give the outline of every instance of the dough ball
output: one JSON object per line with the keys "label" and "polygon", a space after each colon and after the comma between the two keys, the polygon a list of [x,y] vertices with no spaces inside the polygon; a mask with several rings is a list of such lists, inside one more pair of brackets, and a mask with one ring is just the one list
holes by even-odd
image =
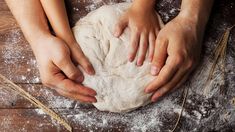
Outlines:
{"label": "dough ball", "polygon": [[135,109],[141,106],[147,105],[150,101],[151,94],[144,93],[144,89],[148,83],[155,78],[150,74],[150,62],[146,61],[144,62],[143,66],[139,67],[136,66],[136,59],[132,63],[128,61],[128,54],[130,39],[130,32],[127,27],[121,37],[117,38],[113,35],[114,28],[120,16],[130,7],[130,3],[121,3],[113,5],[105,5],[96,10],[91,12],[86,16],[77,22],[73,30],[76,39],[85,55],[86,55],[94,67],[96,72],[96,74],[92,76],[87,74],[83,71],[82,71],[85,77],[83,84],[94,89],[97,93],[97,103],[93,103],[95,107],[102,111],[119,112],[127,112]]}

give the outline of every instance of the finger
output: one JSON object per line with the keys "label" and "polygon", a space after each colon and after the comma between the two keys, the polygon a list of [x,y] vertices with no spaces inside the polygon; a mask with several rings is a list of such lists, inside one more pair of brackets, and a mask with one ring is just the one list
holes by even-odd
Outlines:
{"label": "finger", "polygon": [[80,95],[81,94],[76,94],[72,93],[59,89],[55,91],[59,92],[58,93],[69,98],[75,99],[81,101],[82,102],[93,103],[97,102],[96,98],[95,97]]}
{"label": "finger", "polygon": [[76,94],[80,94],[86,96],[95,96],[96,94],[96,92],[92,89],[76,83],[73,81],[67,78],[61,71],[58,67],[51,62],[49,65],[44,65],[41,67],[40,68],[40,72],[42,79],[43,84],[45,84],[47,86],[56,90],[61,90]]}
{"label": "finger", "polygon": [[165,63],[167,56],[167,51],[168,41],[164,39],[162,39],[159,37],[157,37],[155,45],[154,54],[153,61],[152,59],[151,74],[153,75],[157,75]]}
{"label": "finger", "polygon": [[115,26],[114,36],[116,37],[120,37],[120,36],[123,32],[126,27],[127,27],[128,23],[129,22],[125,19],[127,18],[121,18]]}
{"label": "finger", "polygon": [[182,62],[181,62],[177,60],[173,57],[168,57],[167,61],[163,68],[161,70],[159,74],[156,79],[151,82],[145,89],[146,94],[147,93],[150,93],[156,90],[164,85],[172,79],[172,78],[175,74],[179,68],[179,67]]}
{"label": "finger", "polygon": [[134,60],[138,49],[140,37],[139,33],[135,32],[132,32],[131,35],[131,41],[129,42],[131,42],[130,46],[132,46],[128,49],[130,49],[129,53],[129,57],[128,57],[130,62],[132,62]]}
{"label": "finger", "polygon": [[94,75],[95,73],[95,71],[92,65],[88,59],[88,58],[84,56],[85,57],[80,58],[79,63],[81,66],[86,72],[87,73],[91,75]]}
{"label": "finger", "polygon": [[63,79],[65,80],[60,80],[60,83],[59,81],[57,85],[56,83],[56,86],[57,88],[62,90],[65,91],[70,92],[68,93],[81,94],[87,96],[95,96],[96,94],[96,92],[92,89],[84,86],[80,84],[75,83],[72,81],[68,79]]}
{"label": "finger", "polygon": [[85,71],[87,73],[91,75],[94,75],[95,73],[95,71],[92,65],[88,59],[84,54],[81,49],[79,45],[77,45],[78,51],[81,51],[79,52],[75,52],[74,54],[77,62]]}
{"label": "finger", "polygon": [[69,56],[66,57],[62,60],[64,61],[56,62],[55,60],[55,65],[60,69],[61,69],[66,76],[70,79],[77,82],[82,82],[84,79],[82,72],[76,67]]}
{"label": "finger", "polygon": [[168,92],[176,86],[184,76],[186,74],[187,70],[186,70],[182,68],[182,69],[179,70],[171,80],[172,81],[170,81],[166,84],[160,88],[158,89],[157,90],[152,97],[152,99],[150,99],[154,102],[157,101],[157,100]]}
{"label": "finger", "polygon": [[149,37],[149,54],[148,58],[150,62],[152,61],[154,53],[154,47],[156,38],[154,33],[152,32],[150,32]]}
{"label": "finger", "polygon": [[175,91],[177,89],[181,86],[184,85],[182,84],[186,82],[188,78],[191,73],[191,71],[190,71],[188,72],[187,72],[176,86],[174,87],[173,88],[171,91]]}
{"label": "finger", "polygon": [[148,38],[146,33],[143,33],[140,37],[139,54],[138,52],[138,55],[137,66],[141,66],[143,63],[145,59],[147,51],[148,45]]}

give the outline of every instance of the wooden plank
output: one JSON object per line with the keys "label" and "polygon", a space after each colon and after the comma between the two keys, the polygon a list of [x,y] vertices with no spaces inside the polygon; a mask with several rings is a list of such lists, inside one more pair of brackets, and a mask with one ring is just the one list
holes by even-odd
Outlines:
{"label": "wooden plank", "polygon": [[[66,131],[66,129],[40,110],[36,109],[0,109],[0,121],[1,119],[0,126],[0,131],[2,132],[6,131],[9,132],[13,131],[15,132],[30,131],[51,132]],[[82,115],[81,113],[80,115],[78,110],[72,110],[60,109],[60,114],[63,118],[69,122],[69,123],[73,128],[74,132],[84,132],[91,131],[108,132],[106,131],[115,132],[121,132],[128,128],[125,124],[121,124],[120,122],[114,123],[113,122],[112,127],[107,126],[105,127],[101,125],[102,126],[95,126],[89,123],[89,121],[87,121],[87,123],[82,122],[84,121],[83,119],[79,121],[80,118],[75,117],[78,116],[82,116]],[[87,110],[82,111],[87,113],[90,111],[88,110]],[[102,120],[101,118],[99,123],[102,123],[103,118]],[[12,116],[7,116],[10,115]]]}
{"label": "wooden plank", "polygon": [[15,44],[1,45],[0,48],[0,73],[7,77],[9,79],[16,83],[40,83],[40,80],[39,73],[35,57],[34,56],[32,51],[28,45],[21,45],[17,43]]}
{"label": "wooden plank", "polygon": [[9,9],[6,3],[5,4],[5,0],[0,0],[0,11],[9,11]]}
{"label": "wooden plank", "polygon": [[32,131],[50,132],[59,131],[66,131],[65,129],[54,121],[52,121],[50,117],[46,115],[42,114],[37,114],[37,111],[33,109],[10,109],[12,110],[6,109],[0,109],[0,121],[1,119],[0,126],[0,131],[3,132],[13,132]]}
{"label": "wooden plank", "polygon": [[3,33],[6,31],[10,29],[18,28],[18,26],[16,22],[16,21],[12,15],[10,11],[1,11],[0,14],[0,32]]}
{"label": "wooden plank", "polygon": [[[64,108],[69,109],[77,109],[75,108],[84,109],[93,109],[95,108],[91,105],[87,104],[82,104],[75,100],[64,97],[59,95],[56,91],[46,87],[40,84],[22,84],[18,86],[20,86],[25,90],[27,91],[36,98],[40,100],[42,103],[50,108],[56,109],[60,108],[60,109]],[[18,95],[9,90],[6,90],[4,85],[0,85],[0,109],[13,109],[28,108],[32,109],[33,108],[37,108],[29,102],[29,101]]]}
{"label": "wooden plank", "polygon": [[[30,84],[20,84],[24,89],[28,91],[47,106],[54,109],[58,113],[70,121],[76,132],[77,131],[87,131],[91,130],[96,131],[122,131],[129,126],[126,126],[118,122],[115,126],[107,126],[107,128],[101,128],[94,126],[90,126],[90,124],[82,124],[75,116],[83,116],[77,113],[81,112],[89,113],[102,113],[97,111],[93,106],[84,104],[77,103],[76,101],[68,99],[59,95],[54,91],[45,87],[40,84],[31,84],[40,82],[38,80],[39,74],[36,66],[35,59],[31,50],[17,24],[4,1],[5,0],[0,0],[0,73],[6,76],[16,83],[32,83]],[[65,129],[60,126],[48,116],[43,114],[25,99],[8,91],[2,89],[0,85],[0,131],[65,131]],[[209,24],[209,28],[213,28],[213,30],[208,30],[206,42],[215,43],[218,35],[225,28],[218,28],[218,26],[234,24],[235,19],[234,15],[235,11],[233,0],[226,1],[215,1],[215,5],[212,17]],[[71,25],[72,27],[75,22],[90,11],[104,4],[108,4],[117,2],[120,0],[109,0],[97,1],[95,7],[91,5],[91,1],[66,0],[67,8]],[[161,15],[174,16],[170,13],[171,7],[176,5],[168,4],[167,8],[160,5]],[[234,35],[234,29],[231,35],[230,46],[235,42]],[[166,123],[162,127],[168,129],[172,124]],[[175,119],[174,116],[169,116],[171,120]],[[186,121],[182,126],[188,126]],[[211,120],[216,116],[210,115]],[[227,50],[232,50],[235,48],[230,48]],[[217,122],[220,122],[218,117]],[[228,122],[233,123],[233,127],[235,122]],[[217,109],[223,109],[222,107]]]}

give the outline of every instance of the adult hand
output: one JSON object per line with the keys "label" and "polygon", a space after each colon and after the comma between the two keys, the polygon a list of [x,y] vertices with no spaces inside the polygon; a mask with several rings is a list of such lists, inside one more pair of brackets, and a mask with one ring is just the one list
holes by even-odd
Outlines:
{"label": "adult hand", "polygon": [[141,66],[143,63],[145,59],[148,49],[148,57],[150,61],[152,60],[154,52],[155,39],[160,29],[158,18],[154,9],[153,6],[149,7],[141,6],[137,5],[140,3],[135,4],[135,2],[122,17],[121,15],[119,22],[116,25],[116,27],[114,33],[115,36],[118,37],[122,34],[124,30],[127,26],[129,27],[131,31],[130,42],[129,55],[128,57],[131,62],[134,60],[137,55],[137,51],[138,53],[137,66]]}
{"label": "adult hand", "polygon": [[83,102],[91,102],[89,103],[96,102],[96,101],[95,97],[96,93],[93,89],[86,87],[81,84],[84,78],[81,71],[80,72],[79,68],[75,66],[70,56],[74,56],[74,60],[89,74],[94,74],[94,71],[92,66],[88,59],[85,57],[78,44],[76,49],[76,46],[75,49],[76,53],[77,54],[71,55],[71,51],[63,40],[53,36],[48,36],[50,37],[42,38],[38,39],[38,43],[34,45],[33,49],[38,63],[39,65],[39,69],[41,77],[43,84],[49,87],[53,88],[60,94],[67,97],[82,101]]}
{"label": "adult hand", "polygon": [[165,26],[159,33],[157,37],[155,45],[155,50],[151,70],[152,75],[157,75],[155,79],[146,87],[145,92],[149,93],[153,93],[152,100],[153,102],[157,100],[171,90],[177,88],[184,82],[185,82],[191,72],[195,67],[200,57],[201,43],[202,38],[204,29],[203,30],[204,26],[200,26],[196,21],[190,19],[190,17],[186,17],[182,15],[178,15],[178,16],[167,24]]}

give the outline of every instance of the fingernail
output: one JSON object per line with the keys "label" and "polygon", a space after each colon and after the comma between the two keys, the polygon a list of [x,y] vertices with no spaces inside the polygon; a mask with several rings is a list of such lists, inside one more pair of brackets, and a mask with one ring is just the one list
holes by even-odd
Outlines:
{"label": "fingernail", "polygon": [[89,74],[94,75],[95,73],[95,71],[94,70],[90,70],[89,73]]}
{"label": "fingernail", "polygon": [[143,91],[146,93],[149,93],[149,90],[147,88]]}
{"label": "fingernail", "polygon": [[143,64],[143,62],[139,59],[137,63],[138,66],[142,66]]}
{"label": "fingernail", "polygon": [[92,99],[91,101],[92,103],[96,103],[98,101],[96,99]]}
{"label": "fingernail", "polygon": [[149,62],[152,62],[152,57],[149,57]]}
{"label": "fingernail", "polygon": [[131,55],[128,55],[128,59],[131,63],[133,60],[133,59]]}
{"label": "fingernail", "polygon": [[156,102],[158,100],[154,98],[155,99],[150,100],[153,102]]}
{"label": "fingernail", "polygon": [[119,37],[119,35],[118,31],[115,31],[114,34],[115,37]]}
{"label": "fingernail", "polygon": [[159,68],[155,66],[152,66],[151,69],[151,74],[153,75],[157,75],[159,71]]}
{"label": "fingernail", "polygon": [[84,78],[83,76],[79,76],[76,80],[76,82],[83,82]]}
{"label": "fingernail", "polygon": [[92,67],[87,69],[88,74],[93,75],[95,74],[95,71]]}
{"label": "fingernail", "polygon": [[91,96],[96,96],[98,94],[94,91],[92,91],[91,94]]}

